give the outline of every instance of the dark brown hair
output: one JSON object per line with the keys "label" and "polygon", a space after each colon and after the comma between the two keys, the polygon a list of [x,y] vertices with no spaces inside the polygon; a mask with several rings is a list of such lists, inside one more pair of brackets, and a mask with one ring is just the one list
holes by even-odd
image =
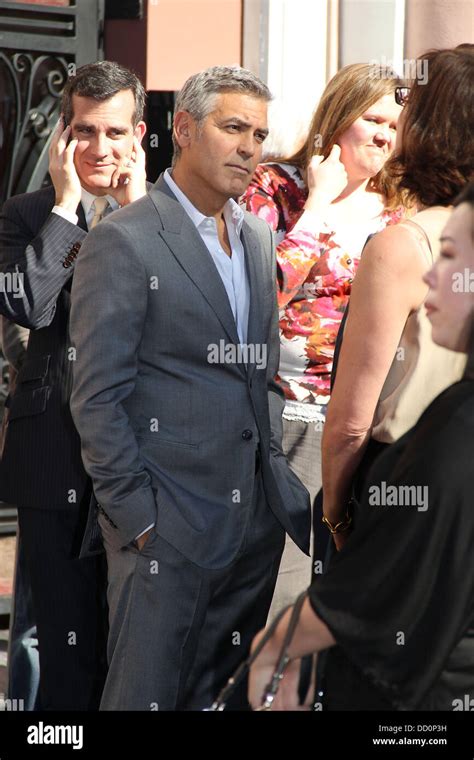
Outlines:
{"label": "dark brown hair", "polygon": [[474,180],[473,180],[467,184],[453,202],[453,206],[456,207],[466,202],[471,208],[472,217],[471,226],[471,239],[474,244]]}
{"label": "dark brown hair", "polygon": [[119,92],[125,90],[131,90],[135,101],[135,108],[132,118],[134,128],[143,117],[146,94],[143,85],[133,72],[117,63],[109,61],[99,61],[94,63],[85,65],[78,68],[76,74],[68,79],[62,97],[62,111],[66,124],[70,124],[73,116],[72,99],[73,95],[90,98],[99,101],[107,100]]}
{"label": "dark brown hair", "polygon": [[450,50],[432,50],[421,56],[420,60],[426,61],[428,76],[425,84],[414,81],[402,119],[401,130],[402,143],[385,165],[386,172],[394,181],[394,185],[388,191],[390,205],[395,206],[401,202],[407,206],[427,207],[451,205],[463,186],[474,176],[474,89],[472,85],[474,77],[474,52],[468,48],[458,48]]}
{"label": "dark brown hair", "polygon": [[[452,205],[456,207],[465,203],[470,206],[471,214],[471,240],[473,244],[473,261],[474,259],[474,179],[468,183],[454,201]],[[471,316],[471,323],[467,354],[467,362],[463,378],[474,380],[474,310]]]}

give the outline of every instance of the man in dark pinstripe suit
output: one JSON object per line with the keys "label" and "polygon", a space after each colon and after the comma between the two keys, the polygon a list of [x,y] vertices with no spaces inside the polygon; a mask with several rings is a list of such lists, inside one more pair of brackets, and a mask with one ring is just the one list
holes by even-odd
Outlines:
{"label": "man in dark pinstripe suit", "polygon": [[31,329],[26,359],[18,376],[16,390],[8,400],[8,420],[0,469],[0,499],[18,506],[20,535],[27,565],[38,632],[40,659],[40,702],[42,710],[97,709],[105,675],[106,616],[104,555],[78,558],[83,529],[93,489],[81,462],[80,443],[69,409],[74,353],[69,336],[70,294],[74,264],[87,233],[106,214],[137,199],[146,193],[145,158],[140,143],[146,130],[143,120],[144,90],[138,79],[126,69],[106,61],[81,67],[68,82],[63,98],[63,117],[57,128],[50,150],[50,173],[54,186],[7,200],[0,215],[0,270],[4,283],[20,282],[15,292],[4,287],[0,295],[0,311],[12,320]]}

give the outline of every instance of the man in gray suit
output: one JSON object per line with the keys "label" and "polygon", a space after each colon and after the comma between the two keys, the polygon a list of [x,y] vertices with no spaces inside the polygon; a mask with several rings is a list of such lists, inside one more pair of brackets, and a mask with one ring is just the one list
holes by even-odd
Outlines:
{"label": "man in gray suit", "polygon": [[[72,295],[71,334],[76,350],[71,408],[81,439],[84,464],[93,481],[109,567],[109,671],[101,705],[104,710],[205,709],[249,649],[254,634],[265,625],[287,531],[304,551],[309,552],[310,519],[308,493],[289,468],[281,448],[281,417],[284,396],[275,380],[279,359],[278,316],[275,291],[276,267],[270,227],[241,209],[234,200],[244,192],[261,157],[267,126],[268,88],[248,70],[219,65],[189,78],[175,104],[173,168],[162,175],[148,195],[106,219],[87,237],[77,261]],[[245,683],[232,707],[247,708]]]}

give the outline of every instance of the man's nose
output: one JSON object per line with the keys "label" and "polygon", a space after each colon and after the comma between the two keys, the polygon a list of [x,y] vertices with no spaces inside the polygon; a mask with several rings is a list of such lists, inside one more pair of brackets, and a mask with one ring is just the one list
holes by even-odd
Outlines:
{"label": "man's nose", "polygon": [[102,157],[108,154],[108,144],[106,135],[102,133],[97,133],[92,141],[91,148],[94,155],[98,157]]}
{"label": "man's nose", "polygon": [[249,158],[253,156],[255,152],[257,144],[254,138],[251,134],[243,133],[245,134],[241,134],[241,138],[239,144],[238,150],[239,154],[243,157]]}

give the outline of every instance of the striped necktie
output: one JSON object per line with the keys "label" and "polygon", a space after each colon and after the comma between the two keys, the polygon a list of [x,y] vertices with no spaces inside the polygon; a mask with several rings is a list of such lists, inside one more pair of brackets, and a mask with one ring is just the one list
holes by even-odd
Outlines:
{"label": "striped necktie", "polygon": [[94,209],[94,215],[89,226],[89,230],[93,229],[103,218],[109,205],[108,200],[104,197],[97,197],[92,205]]}

